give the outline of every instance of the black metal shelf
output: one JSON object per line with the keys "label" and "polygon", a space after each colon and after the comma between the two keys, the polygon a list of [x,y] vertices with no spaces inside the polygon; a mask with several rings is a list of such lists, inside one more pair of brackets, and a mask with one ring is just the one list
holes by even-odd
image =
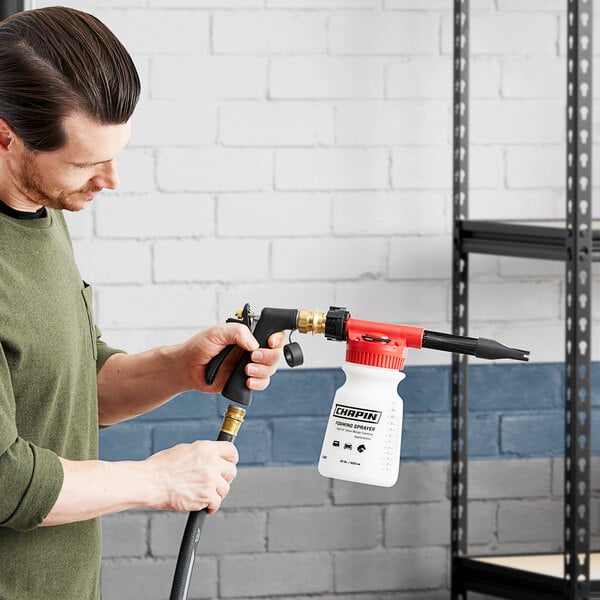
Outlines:
{"label": "black metal shelf", "polygon": [[[469,590],[515,600],[579,600],[600,599],[600,555],[590,551],[591,374],[591,264],[600,260],[600,221],[592,221],[592,42],[593,0],[566,0],[567,49],[566,64],[567,94],[566,127],[566,208],[564,220],[543,221],[469,220],[469,37],[470,19],[469,0],[454,0],[453,101],[453,240],[452,329],[455,334],[468,336],[469,281],[469,254],[477,253],[563,261],[565,268],[565,366],[564,549],[561,554],[512,557],[473,557],[468,551],[468,361],[466,356],[452,355],[451,523],[451,600],[466,600]],[[554,563],[554,572],[530,568],[536,559]]]}
{"label": "black metal shelf", "polygon": [[[513,600],[561,600],[565,598],[563,554],[533,554],[529,555],[520,555],[457,557],[455,569],[463,585],[463,589],[480,593],[496,595]],[[600,553],[590,554],[592,576],[600,577]],[[590,593],[589,598],[600,599],[600,580],[592,578],[590,582]]]}
{"label": "black metal shelf", "polygon": [[[540,259],[565,261],[567,256],[568,231],[565,220],[505,220],[501,221],[481,220],[463,220],[459,222],[461,251],[465,253],[476,253]],[[600,220],[594,220],[592,224],[592,261],[600,261]]]}

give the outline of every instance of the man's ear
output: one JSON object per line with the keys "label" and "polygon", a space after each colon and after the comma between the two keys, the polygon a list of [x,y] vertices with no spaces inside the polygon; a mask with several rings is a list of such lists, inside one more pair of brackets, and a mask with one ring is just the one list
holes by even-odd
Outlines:
{"label": "man's ear", "polygon": [[0,118],[0,153],[6,152],[10,150],[10,146],[15,140],[17,136],[16,135],[8,123],[4,119]]}

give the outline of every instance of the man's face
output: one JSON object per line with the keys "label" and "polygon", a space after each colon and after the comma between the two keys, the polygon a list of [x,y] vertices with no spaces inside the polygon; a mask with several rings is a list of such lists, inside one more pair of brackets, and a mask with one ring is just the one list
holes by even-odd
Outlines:
{"label": "man's face", "polygon": [[33,152],[23,146],[17,160],[12,162],[12,173],[15,187],[21,198],[30,206],[45,206],[50,208],[78,211],[86,207],[103,188],[114,189],[118,187],[119,180],[116,168],[115,157],[128,143],[130,135],[130,123],[120,124],[101,124],[80,115],[73,115],[64,119],[64,127],[67,137],[67,144],[61,149],[50,152]]}

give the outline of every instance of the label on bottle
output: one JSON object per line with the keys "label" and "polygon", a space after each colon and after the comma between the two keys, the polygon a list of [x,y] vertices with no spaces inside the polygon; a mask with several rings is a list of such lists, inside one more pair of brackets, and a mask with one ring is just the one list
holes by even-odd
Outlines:
{"label": "label on bottle", "polygon": [[334,416],[359,421],[376,424],[380,421],[382,413],[378,411],[367,409],[348,406],[336,403],[334,409]]}
{"label": "label on bottle", "polygon": [[[355,449],[359,454],[352,457],[344,457],[340,459],[340,463],[359,465],[361,464],[360,456],[366,449],[365,445],[360,445],[360,441],[370,441],[374,436],[381,419],[382,412],[370,409],[349,406],[335,403],[333,414],[333,430],[344,435],[339,439],[340,444],[335,443],[339,440],[332,440],[332,446],[338,448],[343,441],[345,450],[350,450]],[[357,442],[354,449],[352,445],[353,441]]]}
{"label": "label on bottle", "polygon": [[322,475],[357,482],[388,486],[393,484],[397,478],[399,462],[402,410],[393,405],[383,411],[361,407],[359,403],[353,406],[335,402],[331,412],[319,462],[319,470]]}

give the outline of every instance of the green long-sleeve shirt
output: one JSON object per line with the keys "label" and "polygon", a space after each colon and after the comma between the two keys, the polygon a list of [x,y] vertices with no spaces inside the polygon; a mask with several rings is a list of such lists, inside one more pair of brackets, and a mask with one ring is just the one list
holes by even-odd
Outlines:
{"label": "green long-sleeve shirt", "polygon": [[90,600],[99,597],[100,528],[98,519],[51,527],[37,527],[53,507],[62,485],[63,471],[57,456],[77,460],[97,459],[98,425],[96,372],[114,351],[104,344],[94,323],[91,288],[83,282],[75,264],[67,226],[60,211],[48,210],[44,219],[20,220],[0,213],[0,600]]}

